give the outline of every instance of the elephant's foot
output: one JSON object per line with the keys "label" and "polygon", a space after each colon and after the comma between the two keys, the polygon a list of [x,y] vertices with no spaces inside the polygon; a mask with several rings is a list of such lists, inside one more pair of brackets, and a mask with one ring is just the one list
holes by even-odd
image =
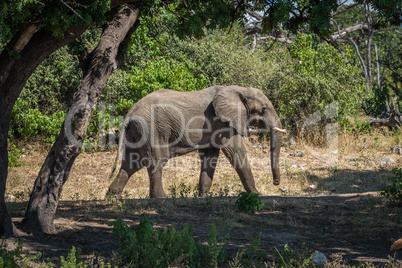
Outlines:
{"label": "elephant's foot", "polygon": [[109,190],[107,191],[105,199],[107,200],[113,198],[120,199],[121,197],[122,192],[120,190],[120,192],[112,190],[109,187]]}
{"label": "elephant's foot", "polygon": [[199,192],[199,197],[202,198],[207,197],[209,192],[209,189],[207,190],[200,189]]}
{"label": "elephant's foot", "polygon": [[151,191],[150,194],[150,198],[156,198],[160,199],[163,198],[167,198],[167,196],[163,190],[161,191]]}

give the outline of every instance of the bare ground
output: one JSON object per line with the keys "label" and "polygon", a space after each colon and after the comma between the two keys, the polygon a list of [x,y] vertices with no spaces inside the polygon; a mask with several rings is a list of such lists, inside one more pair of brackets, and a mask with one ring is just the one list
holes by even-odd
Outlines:
{"label": "bare ground", "polygon": [[[164,188],[172,198],[161,200],[148,200],[149,183],[146,172],[142,170],[134,175],[126,187],[124,199],[120,201],[106,202],[104,197],[109,183],[108,177],[116,152],[103,151],[82,153],[77,159],[68,181],[64,187],[55,222],[59,231],[57,235],[41,237],[24,235],[24,253],[44,252],[44,258],[57,263],[59,255],[66,255],[72,246],[82,248],[84,256],[95,262],[101,261],[112,262],[118,254],[118,239],[107,224],[122,217],[133,228],[138,224],[141,215],[146,215],[155,222],[155,228],[175,226],[179,228],[186,223],[194,223],[195,240],[204,242],[211,226],[215,224],[220,235],[227,236],[227,243],[233,248],[245,246],[261,232],[261,248],[272,255],[286,244],[295,250],[322,251],[331,261],[340,257],[351,262],[360,261],[384,264],[396,251],[389,251],[390,244],[402,236],[402,206],[391,203],[386,198],[379,196],[379,191],[390,182],[392,168],[401,166],[402,156],[389,153],[389,148],[399,141],[399,137],[381,133],[357,137],[341,135],[336,149],[307,146],[300,140],[295,147],[284,147],[281,163],[282,179],[281,185],[289,188],[286,193],[273,186],[269,165],[269,149],[251,140],[246,140],[256,183],[266,205],[264,210],[251,216],[239,212],[235,204],[236,196],[242,189],[238,177],[225,159],[219,162],[216,173],[211,197],[201,199],[195,197],[199,171],[199,160],[194,153],[172,160],[164,171]],[[46,155],[46,149],[36,146],[25,146],[24,166],[10,169],[6,195],[10,212],[17,223],[22,219],[33,183]],[[288,154],[300,149],[304,151],[304,157],[295,157]],[[7,240],[11,246],[17,239],[13,238]]]}

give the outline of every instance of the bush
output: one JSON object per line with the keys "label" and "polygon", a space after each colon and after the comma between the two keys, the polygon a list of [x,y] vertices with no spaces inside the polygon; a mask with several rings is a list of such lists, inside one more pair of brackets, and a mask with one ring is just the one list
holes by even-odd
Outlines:
{"label": "bush", "polygon": [[261,237],[261,233],[253,240],[247,248],[243,248],[238,250],[234,257],[229,257],[226,248],[226,244],[219,241],[215,225],[212,225],[205,245],[195,242],[193,236],[193,226],[190,224],[183,225],[181,231],[176,231],[174,227],[169,230],[165,227],[163,231],[158,231],[153,229],[153,222],[145,216],[141,216],[140,223],[135,231],[130,228],[120,219],[110,224],[113,228],[113,232],[119,236],[120,240],[120,252],[123,264],[127,264],[131,267],[220,267],[226,263],[231,267],[253,267],[266,261],[266,252],[258,249],[260,244]]}
{"label": "bush", "polygon": [[17,246],[14,250],[10,251],[7,250],[7,243],[5,237],[2,237],[0,244],[0,268],[13,268],[26,267],[30,267],[31,262],[35,261],[40,259],[42,255],[43,254],[39,253],[36,255],[27,257],[22,255],[23,241],[21,237],[18,241]]}
{"label": "bush", "polygon": [[82,78],[82,72],[79,66],[78,58],[69,51],[68,47],[63,47],[52,54],[39,65],[29,79],[26,84],[20,95],[20,99],[26,103],[26,107],[30,109],[37,109],[42,113],[48,115],[58,111],[66,111],[76,89]]}
{"label": "bush", "polygon": [[[357,68],[350,64],[346,64],[344,58],[337,50],[330,46],[325,44],[319,43],[310,35],[306,35],[300,34],[292,45],[290,52],[280,48],[276,48],[269,52],[268,58],[272,61],[274,61],[272,74],[264,90],[266,94],[270,98],[280,115],[285,118],[283,121],[286,127],[295,129],[298,133],[303,128],[307,118],[317,112],[321,115],[320,120],[322,123],[326,119],[339,120],[347,114],[352,115],[361,113],[361,106],[364,100],[364,82]],[[346,57],[351,57],[351,51],[346,48]],[[331,114],[326,114],[329,110]]]}
{"label": "bush", "polygon": [[136,102],[151,92],[161,89],[169,89],[181,91],[192,91],[201,89],[207,86],[206,80],[201,74],[199,77],[195,77],[190,71],[192,67],[191,63],[183,59],[180,63],[168,58],[160,58],[155,61],[149,61],[143,70],[134,66],[128,78],[128,83],[132,90],[130,98]]}
{"label": "bush", "polygon": [[402,202],[402,170],[400,167],[399,169],[395,168],[392,170],[393,176],[392,180],[391,178],[392,184],[386,187],[381,193],[382,196],[391,197],[394,201],[398,202]]}
{"label": "bush", "polygon": [[184,225],[181,231],[176,231],[174,227],[169,231],[166,227],[163,232],[159,232],[153,229],[153,222],[145,216],[140,218],[140,223],[135,231],[128,227],[121,219],[112,223],[113,227],[113,232],[119,236],[122,259],[123,263],[127,264],[131,264],[136,267],[167,267],[177,261],[188,264],[195,261],[196,247],[193,237],[192,225]]}
{"label": "bush", "polygon": [[54,142],[60,131],[62,125],[66,116],[66,113],[62,111],[55,112],[49,116],[42,114],[42,112],[37,109],[32,109],[28,108],[28,103],[19,98],[13,108],[12,114],[12,118],[10,124],[10,136],[17,139],[21,139],[32,140],[38,136],[45,137],[45,142]]}
{"label": "bush", "polygon": [[17,149],[15,144],[13,144],[12,143],[11,148],[8,152],[8,167],[17,167],[21,166],[25,164],[24,162],[19,160],[21,157],[25,152],[26,151]]}
{"label": "bush", "polygon": [[248,214],[252,214],[263,209],[265,205],[262,201],[261,197],[258,194],[254,193],[241,192],[237,201],[236,200],[236,204],[239,210]]}
{"label": "bush", "polygon": [[61,268],[84,268],[88,267],[88,263],[87,263],[81,259],[81,255],[82,251],[80,248],[77,249],[73,246],[66,258],[65,258],[62,256],[60,256],[60,258]]}
{"label": "bush", "polygon": [[177,60],[183,56],[189,60],[193,65],[192,72],[197,76],[204,76],[207,80],[207,86],[216,85],[235,85],[260,88],[264,88],[271,73],[271,62],[266,60],[266,53],[262,50],[257,50],[253,53],[246,47],[243,41],[244,34],[236,27],[229,32],[226,30],[217,30],[210,33],[202,39],[198,40],[187,39],[179,41],[167,40],[169,46],[174,48],[175,52],[170,55]]}

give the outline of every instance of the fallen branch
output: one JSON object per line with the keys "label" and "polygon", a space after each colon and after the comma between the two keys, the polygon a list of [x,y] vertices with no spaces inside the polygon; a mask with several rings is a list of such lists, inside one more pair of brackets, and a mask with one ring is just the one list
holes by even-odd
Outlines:
{"label": "fallen branch", "polygon": [[397,97],[395,96],[392,101],[391,106],[391,108],[387,111],[382,113],[379,117],[375,118],[370,118],[369,121],[371,127],[388,127],[389,130],[392,130],[393,128],[397,128],[399,129],[402,125],[402,114],[396,109],[395,104]]}

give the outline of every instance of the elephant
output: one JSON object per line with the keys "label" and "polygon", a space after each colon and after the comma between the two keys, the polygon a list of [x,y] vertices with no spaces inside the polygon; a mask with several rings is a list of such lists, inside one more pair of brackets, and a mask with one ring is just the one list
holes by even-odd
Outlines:
{"label": "elephant", "polygon": [[120,169],[117,176],[109,187],[108,194],[116,194],[119,198],[128,180],[134,173],[143,168],[147,168],[150,180],[149,198],[163,198],[167,197],[163,188],[162,179],[162,171],[168,159],[198,150],[201,161],[201,171],[199,179],[199,196],[205,198],[211,187],[218,157],[221,150],[235,169],[245,190],[249,193],[258,193],[248,160],[246,150],[242,140],[242,136],[248,136],[250,126],[254,126],[265,132],[270,132],[270,156],[274,185],[279,185],[280,179],[279,158],[283,133],[286,133],[272,104],[260,89],[236,86],[213,86],[198,91],[184,92],[163,89],[150,93],[137,102],[130,110],[125,118],[119,140],[118,151],[110,179],[113,177],[121,154],[123,154]]}

